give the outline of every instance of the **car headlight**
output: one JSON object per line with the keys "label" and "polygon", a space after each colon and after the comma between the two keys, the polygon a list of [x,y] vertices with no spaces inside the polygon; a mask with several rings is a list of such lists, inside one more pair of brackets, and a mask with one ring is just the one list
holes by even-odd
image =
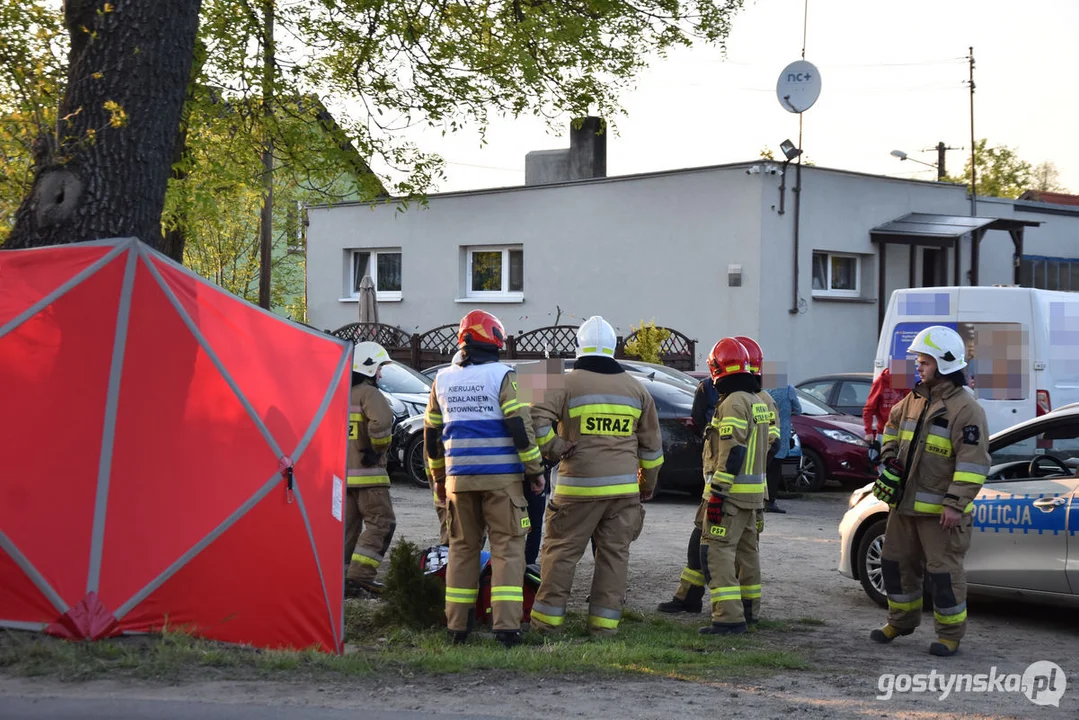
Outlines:
{"label": "car headlight", "polygon": [[858,504],[864,497],[870,493],[870,487],[863,487],[852,492],[849,502],[848,507],[852,508]]}
{"label": "car headlight", "polygon": [[866,447],[868,446],[864,439],[852,433],[842,430],[827,428],[829,429],[820,429],[820,432],[826,436],[836,441]]}

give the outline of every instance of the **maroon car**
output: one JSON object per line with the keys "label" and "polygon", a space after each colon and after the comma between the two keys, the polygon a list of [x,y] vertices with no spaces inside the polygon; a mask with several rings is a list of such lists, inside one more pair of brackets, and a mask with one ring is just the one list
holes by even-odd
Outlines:
{"label": "maroon car", "polygon": [[802,454],[798,470],[787,482],[789,489],[796,491],[815,491],[821,489],[829,479],[843,484],[862,485],[877,478],[876,469],[870,464],[867,453],[868,447],[864,439],[864,430],[861,418],[842,413],[799,389],[798,396],[804,413],[792,416],[793,431],[798,435]]}

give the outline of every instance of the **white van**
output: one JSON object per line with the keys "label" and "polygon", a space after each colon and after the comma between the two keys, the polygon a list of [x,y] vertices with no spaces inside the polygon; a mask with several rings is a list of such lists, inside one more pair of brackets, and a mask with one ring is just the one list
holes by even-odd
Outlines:
{"label": "white van", "polygon": [[905,350],[919,331],[930,325],[944,325],[956,330],[967,340],[968,362],[966,373],[986,413],[990,434],[1079,400],[1079,294],[1009,286],[907,288],[893,292],[884,319],[875,360],[875,375],[890,366],[896,376],[896,360],[913,376],[913,358]]}

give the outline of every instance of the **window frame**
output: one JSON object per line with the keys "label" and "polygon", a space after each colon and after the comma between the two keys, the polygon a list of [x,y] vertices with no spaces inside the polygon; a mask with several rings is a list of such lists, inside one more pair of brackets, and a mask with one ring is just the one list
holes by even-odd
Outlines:
{"label": "window frame", "polygon": [[[834,252],[823,250],[813,250],[811,258],[811,292],[813,297],[832,298],[862,298],[862,281],[861,277],[862,267],[862,256],[855,253]],[[853,277],[854,281],[854,290],[832,289],[832,258],[850,259],[854,261]],[[816,255],[823,255],[827,258],[826,266],[825,289],[812,288],[814,264]]]}
{"label": "window frame", "polygon": [[[472,246],[464,246],[464,280],[465,284],[463,298],[476,300],[493,299],[500,299],[521,300],[524,296],[524,250],[522,245],[476,245]],[[501,264],[501,289],[496,291],[492,290],[477,291],[472,289],[473,285],[473,254],[478,253],[492,253],[500,252],[502,257]],[[510,290],[510,252],[521,252],[521,290]]]}
{"label": "window frame", "polygon": [[[349,293],[347,297],[354,299],[359,298],[359,289],[356,279],[357,264],[359,255],[365,253],[369,255],[369,264],[370,274],[375,285],[376,293],[376,299],[381,302],[392,301],[398,301],[402,299],[403,283],[403,254],[401,248],[385,247],[378,248],[349,248],[349,272],[348,279]],[[402,290],[378,290],[378,258],[380,254],[401,256],[401,284]]]}

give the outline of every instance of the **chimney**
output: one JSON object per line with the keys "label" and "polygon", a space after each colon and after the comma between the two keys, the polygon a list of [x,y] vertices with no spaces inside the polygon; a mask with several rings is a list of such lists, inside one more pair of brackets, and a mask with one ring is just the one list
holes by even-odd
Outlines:
{"label": "chimney", "polygon": [[[607,127],[602,118],[590,116],[573,121],[570,127],[570,149],[533,151],[526,154],[526,185],[537,185],[606,177],[606,139]],[[573,127],[579,121],[580,127]]]}

